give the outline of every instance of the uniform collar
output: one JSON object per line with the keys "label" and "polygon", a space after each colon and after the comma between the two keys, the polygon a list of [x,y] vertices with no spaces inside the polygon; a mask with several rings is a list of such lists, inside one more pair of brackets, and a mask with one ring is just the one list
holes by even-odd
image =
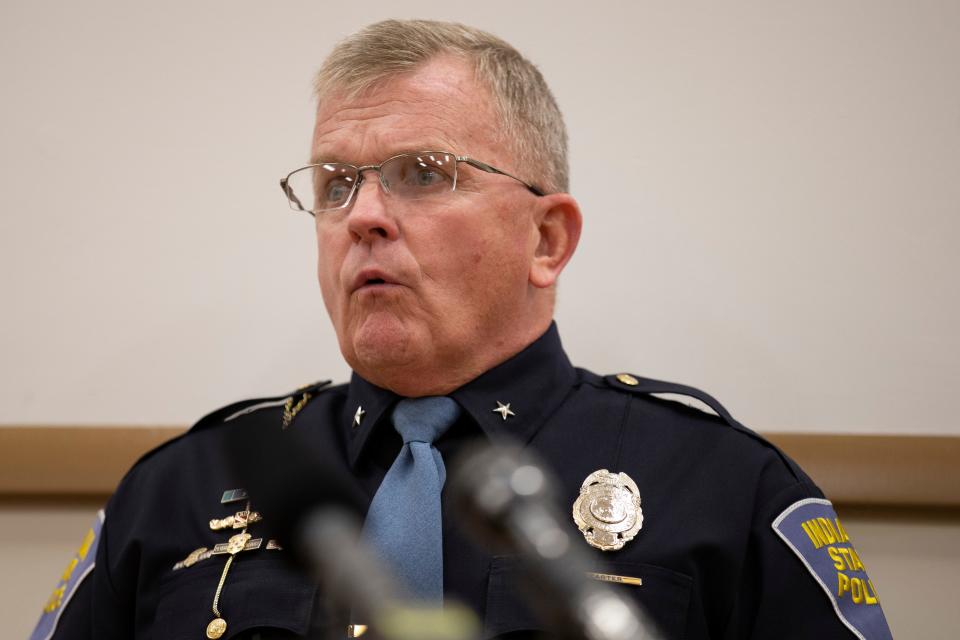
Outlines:
{"label": "uniform collar", "polygon": [[[547,331],[523,350],[450,394],[489,438],[505,436],[527,443],[559,406],[568,393],[576,378],[575,371],[563,350],[556,325],[552,322]],[[347,400],[340,418],[350,431],[348,438],[348,458],[351,466],[355,465],[371,435],[381,422],[388,422],[390,411],[400,396],[372,384],[354,372],[348,389]],[[497,408],[508,405],[509,411],[504,419],[504,412]],[[355,420],[359,407],[362,411],[358,425]]]}

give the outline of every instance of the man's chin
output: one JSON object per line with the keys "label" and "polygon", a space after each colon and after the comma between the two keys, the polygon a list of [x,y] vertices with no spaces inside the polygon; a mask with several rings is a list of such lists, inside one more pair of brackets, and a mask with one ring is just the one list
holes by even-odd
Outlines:
{"label": "man's chin", "polygon": [[366,378],[377,377],[377,371],[394,370],[416,360],[418,339],[417,332],[405,322],[393,314],[385,312],[376,312],[365,317],[360,325],[353,329],[348,337],[349,342],[348,349],[343,349],[345,357],[355,371]]}

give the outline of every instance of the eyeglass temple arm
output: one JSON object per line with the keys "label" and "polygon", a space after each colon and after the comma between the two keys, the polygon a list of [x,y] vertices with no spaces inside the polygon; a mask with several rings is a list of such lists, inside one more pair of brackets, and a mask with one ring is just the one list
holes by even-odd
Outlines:
{"label": "eyeglass temple arm", "polygon": [[457,156],[456,160],[466,163],[485,172],[503,175],[518,181],[534,194],[538,196],[542,196],[546,195],[542,190],[535,186],[530,184],[515,176],[490,165],[466,156]]}
{"label": "eyeglass temple arm", "polygon": [[293,191],[289,186],[286,178],[282,178],[280,181],[280,185],[284,193],[292,203],[296,204],[299,209],[308,213],[313,216],[315,215],[313,212],[305,208],[302,203],[293,192]]}

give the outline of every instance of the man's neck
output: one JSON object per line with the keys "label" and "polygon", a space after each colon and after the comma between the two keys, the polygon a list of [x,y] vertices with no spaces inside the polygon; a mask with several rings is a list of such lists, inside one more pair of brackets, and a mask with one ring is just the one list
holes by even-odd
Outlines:
{"label": "man's neck", "polygon": [[465,354],[450,358],[448,362],[409,363],[395,367],[381,367],[371,370],[361,367],[353,367],[356,372],[371,383],[404,397],[442,396],[447,395],[524,350],[544,334],[551,325],[552,319],[548,317],[517,334],[511,339],[492,341],[479,353]]}

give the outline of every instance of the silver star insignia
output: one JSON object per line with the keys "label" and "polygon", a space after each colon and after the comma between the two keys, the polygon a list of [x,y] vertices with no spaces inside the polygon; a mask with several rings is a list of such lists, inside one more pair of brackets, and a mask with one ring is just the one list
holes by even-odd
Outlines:
{"label": "silver star insignia", "polygon": [[505,422],[509,416],[513,416],[517,415],[511,410],[511,403],[504,404],[497,400],[497,408],[493,409],[491,412],[500,413]]}
{"label": "silver star insignia", "polygon": [[353,424],[355,428],[360,425],[362,419],[366,412],[361,408],[363,407],[359,405],[353,419]]}

